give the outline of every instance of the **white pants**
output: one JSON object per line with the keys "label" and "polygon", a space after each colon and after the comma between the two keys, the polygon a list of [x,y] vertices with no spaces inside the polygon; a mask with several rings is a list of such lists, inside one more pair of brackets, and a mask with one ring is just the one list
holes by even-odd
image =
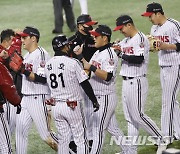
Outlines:
{"label": "white pants", "polygon": [[11,139],[10,134],[9,128],[6,118],[4,117],[4,113],[0,113],[0,154],[10,154],[12,153],[11,142],[10,137]]}
{"label": "white pants", "polygon": [[180,139],[180,121],[179,119],[180,115],[180,111],[179,104],[176,99],[177,95],[179,91],[180,81],[180,66],[171,66],[169,67],[161,67],[160,75],[162,90],[162,103],[161,122],[161,128],[165,136],[169,136],[171,140],[172,139],[174,134],[173,134],[175,130],[177,137],[179,137]]}
{"label": "white pants", "polygon": [[87,139],[86,134],[86,130],[85,119],[81,102],[78,102],[77,107],[76,105],[75,109],[70,109],[72,108],[68,107],[66,102],[57,102],[55,106],[53,107],[52,108],[52,112],[55,122],[56,127],[58,132],[58,142],[59,140],[58,149],[58,154],[69,154],[69,144],[71,140],[71,136],[73,135],[73,137],[74,141],[77,146],[77,154],[88,154],[89,152]]}
{"label": "white pants", "polygon": [[4,111],[4,115],[8,122],[9,127],[10,129],[10,133],[12,137],[13,132],[14,133],[16,125],[16,115],[17,107],[15,107],[11,104],[8,102],[7,102],[3,105]]}
{"label": "white pants", "polygon": [[[119,129],[117,121],[115,115],[115,109],[117,105],[117,99],[116,94],[110,94],[112,95],[108,95],[96,96],[100,105],[100,107],[98,111],[93,113],[93,122],[92,126],[93,138],[93,143],[91,151],[91,154],[99,154],[101,153],[104,140],[105,136],[105,130],[108,130],[111,135],[116,137],[117,139],[120,137],[124,136],[121,130]],[[127,150],[126,149],[126,147],[121,145],[121,142],[120,145],[123,151]]]}
{"label": "white pants", "polygon": [[[139,133],[139,128],[141,127],[145,129],[150,135],[155,136],[160,139],[164,138],[163,137],[162,134],[160,130],[157,126],[151,119],[151,118],[147,116],[144,112],[144,108],[146,101],[148,90],[148,82],[146,77],[138,77],[136,78],[135,78],[127,80],[123,80],[122,91],[122,97],[123,107],[125,118],[128,123],[128,136],[135,137],[137,137]],[[137,154],[137,146],[132,144],[132,154]]]}
{"label": "white pants", "polygon": [[49,143],[55,142],[53,143],[57,144],[57,142],[58,142],[56,137],[49,129],[48,116],[47,107],[45,103],[44,104],[45,97],[49,97],[50,96],[42,95],[37,95],[31,96],[23,96],[21,103],[21,108],[22,106],[21,113],[17,115],[16,135],[16,154],[25,154],[27,153],[28,133],[29,130],[32,125],[32,122],[34,122],[37,129],[43,141],[44,141],[51,146]]}
{"label": "white pants", "polygon": [[[79,2],[81,10],[81,14],[88,14],[88,7],[87,0],[79,0]],[[74,4],[74,0],[71,0],[72,7]]]}

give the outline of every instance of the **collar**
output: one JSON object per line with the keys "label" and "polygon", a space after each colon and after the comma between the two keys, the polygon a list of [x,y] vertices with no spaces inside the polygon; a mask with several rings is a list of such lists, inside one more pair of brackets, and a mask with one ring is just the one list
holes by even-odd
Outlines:
{"label": "collar", "polygon": [[103,46],[98,48],[99,52],[100,52],[106,49],[107,48],[111,47],[111,44],[109,43]]}
{"label": "collar", "polygon": [[68,56],[68,54],[64,52],[60,51],[56,51],[54,55],[55,56]]}

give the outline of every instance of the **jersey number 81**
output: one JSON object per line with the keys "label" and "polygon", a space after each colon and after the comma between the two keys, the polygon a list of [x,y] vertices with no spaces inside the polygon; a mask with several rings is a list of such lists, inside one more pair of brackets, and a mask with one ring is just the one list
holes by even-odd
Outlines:
{"label": "jersey number 81", "polygon": [[61,81],[62,87],[65,87],[63,76],[63,73],[61,73],[57,76],[56,74],[52,73],[50,74],[51,86],[53,89],[54,89],[58,87],[57,77],[59,77]]}

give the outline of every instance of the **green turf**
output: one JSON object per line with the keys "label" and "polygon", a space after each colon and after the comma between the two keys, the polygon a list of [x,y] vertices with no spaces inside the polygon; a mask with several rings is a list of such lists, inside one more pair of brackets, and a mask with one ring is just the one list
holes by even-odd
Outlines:
{"label": "green turf", "polygon": [[[28,25],[31,25],[36,27],[40,30],[41,34],[40,45],[44,47],[52,56],[53,54],[51,45],[51,41],[54,36],[51,32],[54,27],[54,20],[53,11],[52,0],[0,0],[0,31],[7,28],[23,28]],[[151,24],[148,20],[148,18],[144,18],[139,15],[144,12],[147,4],[153,0],[88,0],[88,6],[89,12],[94,20],[98,20],[100,24],[106,24],[112,28],[116,27],[115,26],[115,20],[119,15],[123,14],[127,14],[131,15],[134,20],[136,27],[147,35],[150,30]],[[156,53],[150,53],[150,60],[148,72],[149,88],[149,92],[145,109],[145,111],[160,127],[161,95],[161,90],[159,76],[159,69],[157,55]],[[51,154],[56,153],[48,147],[40,138],[36,130],[35,126],[33,126],[29,134],[28,154]],[[158,0],[163,6],[166,16],[174,18],[180,21],[180,13],[179,8],[180,4],[180,0]],[[117,119],[118,119],[120,128],[127,134],[127,126],[124,117],[122,109],[121,98],[121,79],[118,75],[117,80],[117,90],[119,101],[116,111]],[[103,154],[113,154],[119,151],[119,147],[115,145],[110,146],[110,136],[111,135],[107,134],[103,149]],[[139,154],[155,154],[156,146],[139,146]],[[74,12],[76,17],[80,16],[80,8],[78,0],[75,0]],[[67,27],[66,23],[64,23],[63,32],[68,36],[74,35]],[[122,39],[124,37],[118,32],[113,32],[112,41],[116,40],[118,38]],[[179,148],[180,148],[180,142],[176,142],[169,146]],[[145,131],[141,130],[140,133],[142,135],[148,135]],[[14,145],[14,137],[13,139],[13,147]]]}

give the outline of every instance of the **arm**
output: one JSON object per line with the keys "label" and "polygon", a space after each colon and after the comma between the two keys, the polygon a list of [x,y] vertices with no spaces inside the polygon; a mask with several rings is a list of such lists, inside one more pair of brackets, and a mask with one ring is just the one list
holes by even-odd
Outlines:
{"label": "arm", "polygon": [[96,98],[93,90],[88,80],[86,80],[80,83],[80,84],[86,94],[92,102],[93,103],[93,107],[95,108],[94,112],[95,112],[99,109],[99,105]]}
{"label": "arm", "polygon": [[130,63],[137,64],[141,64],[143,62],[144,58],[144,56],[140,56],[130,55],[123,54],[122,53],[121,58]]}
{"label": "arm", "polygon": [[84,68],[85,70],[92,71],[96,74],[95,75],[102,79],[106,81],[110,81],[113,75],[114,74],[105,71],[98,68],[93,65],[89,64],[84,58],[80,60],[83,62]]}
{"label": "arm", "polygon": [[31,81],[38,82],[43,84],[47,83],[47,82],[46,78],[36,74],[37,73],[30,72],[26,70],[22,73],[27,77],[29,77],[27,78]]}
{"label": "arm", "polygon": [[175,51],[180,52],[180,43],[172,44],[168,44],[163,42],[161,43],[159,48],[161,49],[159,50],[177,50]]}

